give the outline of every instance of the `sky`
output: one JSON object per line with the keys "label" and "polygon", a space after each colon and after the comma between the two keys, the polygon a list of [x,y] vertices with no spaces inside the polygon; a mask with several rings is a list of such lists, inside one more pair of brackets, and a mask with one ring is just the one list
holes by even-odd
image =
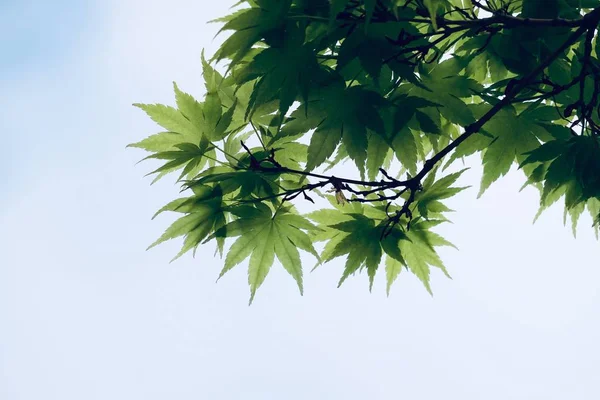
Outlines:
{"label": "sky", "polygon": [[0,400],[262,399],[528,399],[600,399],[600,313],[598,250],[589,219],[582,219],[576,240],[562,224],[562,209],[554,206],[532,225],[539,198],[534,189],[519,190],[524,178],[514,170],[476,200],[481,171],[475,159],[460,183],[474,186],[452,199],[453,223],[438,230],[461,250],[445,248],[440,252],[453,279],[432,273],[433,298],[410,273],[403,273],[386,298],[384,276],[380,273],[370,294],[366,275],[355,276],[336,288],[344,263],[339,259],[305,274],[305,296],[300,296],[292,279],[276,264],[249,308],[246,270],[240,265],[215,284],[222,262],[209,247],[169,264],[182,242],[175,240],[145,251],[175,217],[165,214],[151,222],[152,213],[179,193],[171,178],[150,186],[148,164],[135,165],[144,153],[124,146],[160,130],[141,112],[130,105],[136,102],[173,104],[172,81],[198,97],[203,93],[199,52],[213,53],[221,39],[212,40],[219,26],[205,22],[225,14],[233,1],[150,0],[90,1],[3,0],[0,4],[0,117],[4,150],[0,163]]}

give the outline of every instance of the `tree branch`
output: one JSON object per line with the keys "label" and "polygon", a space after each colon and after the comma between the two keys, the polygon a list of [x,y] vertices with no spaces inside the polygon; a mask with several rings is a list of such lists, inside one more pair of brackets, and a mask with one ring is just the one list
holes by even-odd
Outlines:
{"label": "tree branch", "polygon": [[[506,88],[504,97],[475,122],[465,127],[465,132],[425,162],[423,166],[415,176],[405,180],[392,179],[385,171],[379,170],[387,180],[367,181],[331,176],[288,168],[280,165],[275,159],[274,151],[265,160],[257,160],[244,143],[241,144],[249,154],[251,162],[250,169],[258,170],[264,173],[288,173],[320,179],[320,182],[306,184],[298,188],[286,190],[276,195],[250,201],[261,201],[276,197],[284,197],[283,201],[294,199],[301,194],[311,201],[305,192],[332,184],[336,193],[346,190],[363,198],[353,198],[348,201],[369,202],[392,201],[398,199],[408,191],[409,193],[401,208],[389,216],[381,237],[386,236],[405,215],[408,219],[407,229],[412,218],[411,204],[415,201],[417,192],[422,190],[421,181],[447,155],[474,134],[478,132],[501,110],[515,100],[520,92],[536,81],[548,66],[576,42],[587,31],[585,58],[580,76],[568,84],[555,88],[546,95],[552,96],[585,79],[591,45],[591,39],[600,19],[600,7],[578,20],[540,20],[520,19],[503,14],[477,21],[471,21],[485,26],[500,22],[533,26],[561,26],[578,27],[567,39],[567,40],[527,75],[520,79],[512,81]],[[459,27],[447,28],[447,32],[440,32],[443,38],[450,34],[467,28]],[[404,188],[389,195],[378,193],[391,189]],[[372,188],[365,190],[353,189],[350,185],[355,185]],[[262,162],[270,162],[271,166],[263,166]],[[377,194],[377,198],[368,198],[372,194]],[[596,83],[596,89],[600,90],[600,83]],[[416,48],[405,49],[403,51],[412,51]]]}
{"label": "tree branch", "polygon": [[496,104],[476,122],[466,127],[464,133],[431,158],[425,162],[425,165],[413,179],[420,181],[441,159],[457,147],[468,138],[478,131],[496,114],[504,107],[508,105],[515,98],[518,93],[526,87],[540,74],[561,54],[578,40],[580,36],[589,29],[593,29],[600,19],[600,7],[591,13],[585,16],[582,20],[581,26],[573,33],[569,37],[566,41],[531,72],[526,76],[518,81],[505,95],[503,99]]}

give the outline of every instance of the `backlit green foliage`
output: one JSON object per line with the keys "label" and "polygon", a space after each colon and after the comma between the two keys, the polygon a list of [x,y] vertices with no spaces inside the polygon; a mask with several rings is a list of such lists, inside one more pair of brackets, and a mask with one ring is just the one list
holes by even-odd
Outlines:
{"label": "backlit green foliage", "polygon": [[[583,211],[590,213],[597,227],[600,217],[600,42],[595,35],[600,17],[600,0],[242,0],[232,14],[218,20],[228,37],[212,59],[201,58],[206,94],[200,102],[174,85],[176,107],[153,104],[135,104],[165,130],[132,145],[152,153],[147,157],[163,163],[150,173],[158,179],[174,171],[187,196],[173,201],[161,209],[182,214],[153,245],[182,236],[184,245],[178,256],[214,240],[225,262],[220,276],[242,263],[246,263],[252,300],[276,259],[304,292],[302,260],[313,257],[318,265],[340,257],[346,260],[339,285],[351,275],[365,270],[371,287],[379,267],[384,266],[388,290],[403,269],[413,272],[429,292],[432,266],[449,275],[436,250],[440,246],[453,246],[433,230],[447,220],[447,199],[464,189],[456,184],[462,172],[442,172],[457,159],[479,153],[484,166],[479,195],[514,166],[524,172],[527,182],[540,190],[540,212],[562,198],[574,227]],[[355,171],[330,171],[345,161]],[[314,210],[303,215],[298,210],[299,203]]]}

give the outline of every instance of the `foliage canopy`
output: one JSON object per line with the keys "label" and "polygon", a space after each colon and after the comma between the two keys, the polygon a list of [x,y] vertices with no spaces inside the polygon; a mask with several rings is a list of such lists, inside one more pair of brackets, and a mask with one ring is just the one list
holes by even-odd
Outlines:
{"label": "foliage canopy", "polygon": [[[300,249],[315,257],[318,264],[340,257],[347,258],[339,284],[354,273],[365,269],[371,286],[379,266],[384,264],[388,290],[403,269],[411,270],[430,292],[430,268],[435,267],[448,274],[435,248],[451,244],[432,230],[447,219],[446,200],[465,188],[455,185],[462,172],[442,172],[457,159],[479,153],[483,166],[480,195],[515,164],[540,192],[540,212],[562,198],[574,227],[584,210],[594,217],[596,234],[600,217],[600,42],[596,34],[600,17],[600,0],[240,0],[234,13],[218,20],[230,35],[209,62],[202,56],[206,94],[201,103],[174,85],[176,108],[158,104],[135,104],[165,130],[130,146],[152,152],[146,159],[163,160],[163,165],[151,172],[158,179],[177,170],[185,197],[174,200],[159,210],[183,213],[151,247],[169,239],[184,236],[183,247],[177,257],[213,239],[222,256],[227,237],[235,239],[227,251],[221,276],[248,258],[248,276],[252,300],[276,258],[303,291]],[[349,160],[357,172],[342,177],[327,170]],[[315,210],[302,216],[294,206],[297,201],[315,204]],[[211,65],[225,60],[226,72],[223,76]],[[312,244],[325,242],[319,251]]]}

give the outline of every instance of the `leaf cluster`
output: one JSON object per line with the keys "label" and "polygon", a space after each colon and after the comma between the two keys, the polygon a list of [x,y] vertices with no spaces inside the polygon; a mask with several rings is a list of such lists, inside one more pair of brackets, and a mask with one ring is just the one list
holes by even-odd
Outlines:
{"label": "leaf cluster", "polygon": [[[384,265],[388,291],[402,269],[412,271],[430,292],[430,268],[435,267],[448,275],[436,248],[452,245],[433,230],[447,220],[447,200],[465,188],[454,185],[464,170],[448,174],[441,171],[463,157],[480,154],[483,166],[480,195],[515,165],[525,173],[526,183],[540,189],[540,212],[562,197],[575,227],[581,214],[587,210],[598,224],[600,217],[600,102],[600,45],[595,31],[600,19],[600,0],[248,0],[239,2],[235,12],[217,20],[229,35],[210,61],[201,57],[206,92],[201,102],[174,84],[176,107],[154,104],[135,104],[165,130],[130,146],[151,152],[146,159],[164,162],[150,173],[157,180],[174,171],[188,197],[177,199],[160,209],[184,214],[152,245],[183,236],[185,244],[177,257],[213,239],[222,255],[228,238],[235,239],[227,251],[221,276],[248,258],[248,277],[252,300],[276,259],[303,290],[301,250],[314,257],[319,265],[342,256],[346,259],[340,285],[351,275],[365,270],[371,287],[380,265]],[[347,162],[353,166],[354,174],[339,176],[326,171]],[[314,204],[315,210],[302,215],[293,203]],[[321,251],[313,245],[323,241]]]}

